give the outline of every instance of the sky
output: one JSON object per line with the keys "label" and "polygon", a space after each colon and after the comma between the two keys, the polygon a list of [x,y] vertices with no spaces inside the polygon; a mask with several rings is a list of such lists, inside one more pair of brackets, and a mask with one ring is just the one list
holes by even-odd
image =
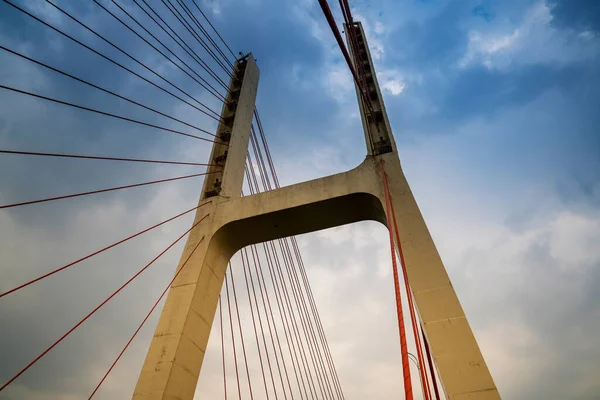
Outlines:
{"label": "sky", "polygon": [[[600,3],[593,0],[350,0],[355,19],[363,21],[403,168],[503,399],[599,399],[600,389],[600,135]],[[282,186],[352,169],[366,154],[352,79],[316,0],[207,0],[199,2],[235,52],[253,52],[261,72],[257,103]],[[387,229],[375,222],[365,222],[300,236],[298,240],[344,392],[348,399],[395,399],[402,396],[401,372]],[[202,182],[198,179],[0,211],[0,292],[196,205]],[[0,300],[0,379],[3,383],[190,226],[191,218],[182,218],[53,277]],[[0,148],[205,162],[211,149],[208,143],[141,127],[0,90]],[[182,247],[181,243],[0,395],[0,399],[78,399],[88,395],[171,278]],[[216,122],[0,2],[0,44],[63,69],[212,131]],[[46,159],[1,154],[0,159],[0,204],[194,173],[198,168]],[[0,50],[0,83],[175,128],[182,126],[77,83]],[[57,3],[156,71],[189,89],[189,94],[217,109],[220,102],[163,59],[95,3],[62,0]],[[99,392],[97,398],[126,398],[131,395],[157,320],[154,314]],[[148,77],[152,75],[41,0],[13,0],[17,4]],[[211,335],[196,398],[222,398],[217,340]],[[133,3],[122,0],[128,10],[150,25]],[[339,21],[337,2],[330,2]],[[118,8],[101,1],[120,16]]]}

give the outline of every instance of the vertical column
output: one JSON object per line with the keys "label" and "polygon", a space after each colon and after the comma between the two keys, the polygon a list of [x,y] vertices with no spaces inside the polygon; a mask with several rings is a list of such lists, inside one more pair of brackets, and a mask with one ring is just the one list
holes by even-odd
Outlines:
{"label": "vertical column", "polygon": [[206,177],[200,198],[202,202],[210,202],[198,210],[194,223],[205,217],[190,233],[177,270],[182,270],[170,289],[133,395],[135,400],[165,400],[169,399],[192,400],[200,371],[227,265],[231,252],[227,245],[213,236],[220,225],[214,218],[220,202],[228,196],[237,197],[241,193],[244,168],[257,90],[259,71],[251,54],[237,61],[230,85],[230,92],[227,97],[228,101],[223,108],[220,124],[217,131],[219,143],[214,144],[211,155],[212,162],[218,165],[209,168],[215,173]]}
{"label": "vertical column", "polygon": [[243,99],[255,98],[258,86],[259,70],[251,53],[236,62],[225,103],[222,108],[221,119],[217,129],[217,139],[222,143],[215,143],[212,150],[210,160],[216,165],[209,168],[209,172],[217,172],[205,178],[201,199],[217,196],[230,197],[240,197],[244,174],[244,168],[248,146],[254,103]]}
{"label": "vertical column", "polygon": [[[369,154],[376,157],[375,164],[381,159],[386,160],[386,171],[389,176],[389,182],[410,286],[414,294],[415,304],[431,349],[448,400],[498,400],[500,397],[463,310],[401,168],[396,147],[362,26],[359,21],[346,28],[347,39],[360,83],[356,88]],[[365,104],[360,90],[367,93],[369,104]]]}
{"label": "vertical column", "polygon": [[490,373],[444,266],[397,159],[394,154],[386,157],[386,172],[389,177],[390,190],[394,205],[400,238],[410,286],[414,295],[415,304],[431,350],[446,395],[449,400],[499,400],[500,396]]}
{"label": "vertical column", "polygon": [[[361,85],[356,85],[357,97],[364,130],[368,153],[370,155],[379,155],[394,151],[396,147],[378,82],[362,26],[361,22],[354,22],[351,26],[345,25],[346,37],[351,57]],[[365,105],[365,97],[369,103]],[[362,90],[365,96],[361,93]]]}

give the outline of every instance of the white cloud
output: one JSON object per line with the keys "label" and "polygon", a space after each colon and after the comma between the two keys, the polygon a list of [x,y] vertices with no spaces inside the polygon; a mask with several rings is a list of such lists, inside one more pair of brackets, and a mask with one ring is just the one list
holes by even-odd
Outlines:
{"label": "white cloud", "polygon": [[516,26],[505,24],[499,29],[492,23],[486,31],[475,30],[469,31],[467,52],[458,62],[458,68],[466,68],[472,65],[482,65],[489,69],[506,69],[513,65],[556,63],[560,65],[579,61],[591,58],[600,54],[600,44],[589,31],[578,32],[558,29],[552,23],[553,18],[551,6],[544,0],[535,3],[527,10],[520,25]]}
{"label": "white cloud", "polygon": [[327,85],[330,95],[339,102],[343,103],[351,101],[355,101],[355,96],[352,94],[355,89],[354,81],[351,73],[345,61],[341,61],[331,65],[327,72]]}
{"label": "white cloud", "polygon": [[371,19],[365,17],[359,12],[353,9],[353,17],[355,21],[360,21],[363,28],[373,62],[377,66],[378,62],[382,61],[385,54],[385,50],[383,42],[383,37],[386,31],[385,25],[379,21],[375,22],[374,26],[370,24]]}
{"label": "white cloud", "polygon": [[568,212],[558,216],[552,225],[553,232],[549,239],[551,248],[551,254],[560,264],[562,268],[569,272],[581,273],[585,273],[585,270],[577,271],[577,268],[591,268],[595,264],[600,263],[600,248],[599,244],[600,232],[600,219],[594,219],[575,214]]}
{"label": "white cloud", "polygon": [[583,39],[590,40],[595,38],[596,36],[595,32],[588,30],[587,30],[580,33],[579,32],[579,37]]}
{"label": "white cloud", "polygon": [[223,0],[203,0],[203,5],[208,7],[214,16],[218,18],[221,14],[221,12]]}
{"label": "white cloud", "polygon": [[515,30],[512,34],[501,36],[484,36],[478,32],[469,32],[469,48],[468,52],[459,62],[459,66],[464,68],[477,61],[481,62],[485,66],[490,69],[494,67],[493,58],[497,57],[504,52],[510,52],[511,47],[515,46],[520,34],[519,30]]}
{"label": "white cloud", "polygon": [[377,73],[377,78],[382,90],[394,96],[400,95],[404,91],[406,87],[406,82],[401,72],[395,69],[384,69]]}
{"label": "white cloud", "polygon": [[41,16],[42,19],[45,20],[53,25],[61,26],[66,18],[61,12],[51,5],[45,2],[39,2],[32,0],[27,0],[24,5],[35,15]]}
{"label": "white cloud", "polygon": [[391,94],[395,96],[401,94],[404,90],[406,86],[403,82],[397,79],[392,79],[385,81],[382,85],[383,89],[387,91]]}

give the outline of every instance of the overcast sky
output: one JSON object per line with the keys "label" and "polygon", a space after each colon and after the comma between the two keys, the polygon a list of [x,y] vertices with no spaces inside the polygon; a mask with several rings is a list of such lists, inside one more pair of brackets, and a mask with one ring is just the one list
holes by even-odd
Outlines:
{"label": "overcast sky", "polygon": [[[350,0],[355,18],[363,22],[405,171],[500,392],[504,399],[600,399],[600,130],[600,3],[595,0]],[[235,52],[254,52],[261,72],[257,103],[282,184],[286,185],[350,169],[361,162],[366,153],[352,79],[315,0],[203,0],[204,8]],[[375,222],[366,222],[298,237],[308,273],[347,399],[398,399],[403,391],[387,230]],[[0,292],[194,206],[203,181],[199,179],[0,211]],[[187,216],[0,301],[0,382],[6,381],[129,277],[188,228],[192,219]],[[88,395],[169,281],[181,251],[181,243],[0,395],[0,399],[78,399]],[[141,127],[0,90],[0,148],[205,162],[210,148],[208,143]],[[0,2],[0,43],[212,131],[215,122]],[[0,154],[0,204],[199,172],[198,168],[28,158]],[[146,112],[0,50],[0,83],[181,129],[181,125]],[[218,102],[92,2],[62,0],[57,3],[216,110]],[[155,314],[98,393],[98,399],[126,398],[131,395],[156,323]],[[13,0],[35,14],[145,75],[153,76],[40,0]],[[219,343],[212,334],[197,392],[199,398],[222,398]],[[146,24],[151,24],[129,0],[120,1]],[[339,20],[337,2],[329,1]],[[159,1],[151,1],[165,15]],[[251,373],[259,372],[254,359]]]}

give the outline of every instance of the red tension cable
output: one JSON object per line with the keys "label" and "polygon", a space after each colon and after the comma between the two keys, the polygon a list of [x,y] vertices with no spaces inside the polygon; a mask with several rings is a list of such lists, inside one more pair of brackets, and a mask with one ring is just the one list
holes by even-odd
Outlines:
{"label": "red tension cable", "polygon": [[208,172],[189,175],[152,181],[135,184],[116,187],[92,191],[78,193],[54,197],[24,202],[5,205],[1,205],[0,209],[12,208],[15,207],[46,202],[89,195],[124,189],[148,185],[191,178],[212,174],[221,171],[211,171],[213,172]]}
{"label": "red tension cable", "polygon": [[127,286],[172,247],[174,246],[196,226],[206,218],[210,214],[207,214],[194,224],[185,232],[153,259],[121,286],[108,297],[93,310],[83,318],[32,361],[22,369],[8,381],[0,387],[0,392],[4,389],[25,372],[63,340],[88,319],[123,289]]}
{"label": "red tension cable", "polygon": [[[229,288],[227,274],[224,278],[225,283],[226,291],[227,306],[229,319],[231,338],[232,336],[232,345],[234,360],[235,372],[238,391],[238,396],[241,400],[241,388],[240,384],[239,373],[236,348],[234,331],[233,326],[233,321],[231,307],[230,297],[229,292]],[[231,264],[229,264],[230,270],[231,268]]]}
{"label": "red tension cable", "polygon": [[95,388],[93,392],[89,396],[88,400],[92,398],[105,380],[121,357],[139,332],[150,316],[154,310],[158,305],[175,280],[179,275],[190,259],[199,245],[203,242],[204,238],[203,236],[198,242],[184,262],[175,275],[171,280],[152,307],[129,340],[126,344],[110,367]]}
{"label": "red tension cable", "polygon": [[[213,143],[213,142],[225,145],[229,145],[226,143],[209,139],[177,130],[126,117],[111,113],[88,107],[60,100],[46,96],[4,85],[0,85],[0,88],[14,92],[45,100],[59,104],[87,111],[106,116],[133,123],[181,135]],[[216,137],[216,135],[204,130],[201,131],[207,134]]]}
{"label": "red tension cable", "polygon": [[221,296],[219,296],[218,307],[219,307],[220,323],[221,346],[222,360],[223,381],[224,385],[224,398],[227,399],[227,387],[226,374],[225,353],[224,340],[223,321],[222,304],[221,300]]}
{"label": "red tension cable", "polygon": [[[51,66],[38,60],[34,59],[16,51],[0,45],[0,49],[46,68],[84,84],[109,94],[150,111],[162,116],[181,123],[187,126],[205,133],[207,133],[207,131],[187,122],[164,113],[160,111],[131,99],[112,91],[75,76],[57,68]],[[220,122],[224,122],[220,118],[216,118],[210,114],[202,110],[201,111],[206,115]]]}
{"label": "red tension cable", "polygon": [[18,286],[3,293],[0,293],[0,298],[17,291],[23,288],[48,277],[68,268],[107,250],[145,233],[193,211],[209,203],[208,201],[199,205],[161,222],[134,234],[103,248],[65,265]]}
{"label": "red tension cable", "polygon": [[328,4],[326,0],[319,0],[319,2],[332,31],[341,50],[345,59],[354,78],[360,90],[359,91],[366,105],[370,108],[370,103],[367,96],[362,89],[362,85],[360,84],[360,80],[355,70],[351,60],[348,52],[344,44],[340,33],[335,23],[335,21]]}
{"label": "red tension cable", "polygon": [[[265,151],[267,163],[271,172],[273,181],[275,185],[275,187],[279,187],[277,176],[270,154],[269,148],[267,143],[265,139],[264,132],[261,124],[260,117],[256,109],[254,111],[259,133],[261,138],[262,143]],[[326,357],[331,363],[330,367],[330,371],[333,377],[334,381],[334,385],[339,396],[342,400],[344,397],[337,375],[326,340],[324,340],[323,345],[325,347]],[[260,149],[258,145],[258,141],[253,142],[253,146],[257,146],[258,150],[258,155],[259,167],[261,166],[261,162],[264,163]],[[319,320],[318,313],[316,313],[315,317],[317,321],[317,327],[320,332],[320,334],[324,335],[324,332],[322,331],[322,327]],[[266,190],[271,190],[272,188],[268,178],[263,183]],[[306,290],[309,292],[309,302],[310,300],[310,287],[308,286]],[[285,248],[287,249],[288,245],[288,241],[284,241]],[[266,167],[263,163],[262,170],[266,172]],[[279,263],[277,255],[275,259],[277,265]],[[300,379],[303,381],[302,375],[300,372]],[[301,258],[297,261],[302,264]],[[309,389],[313,389],[312,388],[309,383]],[[295,244],[292,240],[292,246]],[[292,339],[292,348],[294,344]],[[303,387],[304,386],[304,382],[302,382]],[[304,388],[306,392],[306,387],[304,387]],[[297,383],[300,385],[300,382]]]}
{"label": "red tension cable", "polygon": [[219,166],[216,164],[199,163],[189,162],[172,161],[126,158],[112,157],[100,156],[82,155],[58,153],[34,152],[28,151],[6,150],[0,150],[0,153],[6,154],[23,155],[42,156],[64,158],[89,159],[96,160],[121,161],[131,162],[164,164],[198,166]]}
{"label": "red tension cable", "polygon": [[434,389],[435,395],[436,396],[435,400],[440,400],[441,398],[439,392],[439,390],[437,384],[437,380],[435,375],[434,366],[432,360],[428,343],[427,339],[425,335],[425,333],[422,329],[422,336],[427,358],[431,376],[432,380],[432,385]]}
{"label": "red tension cable", "polygon": [[383,163],[381,163],[384,182],[384,185],[386,189],[391,211],[391,217],[390,224],[393,224],[396,237],[396,241],[398,244],[398,253],[400,258],[405,288],[407,295],[408,303],[411,319],[412,328],[416,346],[419,363],[419,372],[424,385],[424,394],[425,400],[430,400],[431,396],[430,393],[429,382],[427,376],[417,321],[415,313],[413,300],[406,269],[406,264],[404,259],[404,255],[401,242],[393,203],[389,189],[389,186]]}
{"label": "red tension cable", "polygon": [[[405,395],[406,400],[412,400],[413,398],[412,383],[410,375],[410,369],[408,357],[408,352],[406,340],[406,334],[402,306],[398,272],[393,235],[392,224],[392,216],[390,206],[391,201],[389,195],[387,181],[384,180],[384,192],[386,204],[386,213],[388,217],[388,223],[393,271],[395,292],[397,307],[398,322],[400,334],[401,353]],[[384,175],[385,173],[382,163],[382,171]]]}
{"label": "red tension cable", "polygon": [[253,400],[253,394],[252,387],[248,365],[246,350],[240,316],[235,285],[235,281],[233,273],[233,268],[230,268],[229,273],[230,271],[233,293],[235,307],[238,325],[238,328],[240,332],[241,342],[245,367],[248,383],[250,395],[250,399]]}

